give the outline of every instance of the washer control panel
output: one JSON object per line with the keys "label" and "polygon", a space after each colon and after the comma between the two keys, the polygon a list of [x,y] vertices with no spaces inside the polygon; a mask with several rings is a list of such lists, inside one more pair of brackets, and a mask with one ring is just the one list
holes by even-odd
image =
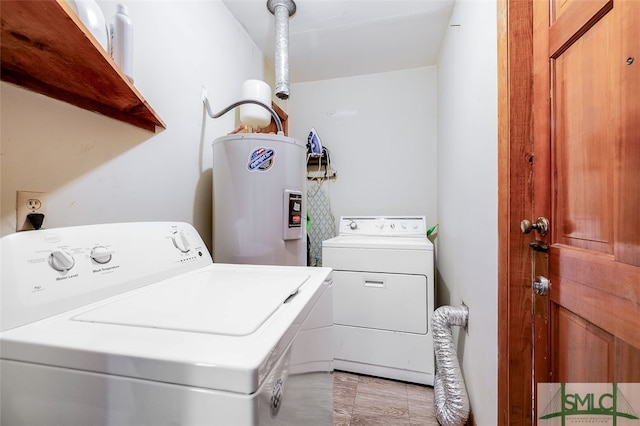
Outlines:
{"label": "washer control panel", "polygon": [[189,224],[177,222],[141,222],[83,226],[20,232],[3,237],[1,242],[2,266],[1,274],[2,291],[0,324],[3,330],[44,318],[115,295],[212,264],[212,260],[207,248],[196,230]]}
{"label": "washer control panel", "polygon": [[339,229],[339,235],[387,236],[418,237],[426,237],[426,220],[425,216],[342,216],[340,220]]}

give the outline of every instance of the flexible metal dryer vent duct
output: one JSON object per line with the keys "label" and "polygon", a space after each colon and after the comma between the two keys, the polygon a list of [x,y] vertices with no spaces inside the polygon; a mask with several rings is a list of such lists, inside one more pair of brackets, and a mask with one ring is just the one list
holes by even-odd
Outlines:
{"label": "flexible metal dryer vent duct", "polygon": [[464,305],[460,307],[442,306],[435,310],[432,316],[432,327],[436,365],[436,372],[434,386],[434,397],[436,408],[436,418],[442,426],[461,426],[465,424],[468,418],[470,409],[468,397],[459,364],[451,330],[451,326],[466,326],[468,318],[468,308]]}
{"label": "flexible metal dryer vent duct", "polygon": [[267,0],[267,9],[274,15],[275,19],[275,89],[277,97],[281,99],[289,99],[289,78],[288,59],[289,54],[288,50],[289,36],[289,17],[294,15],[296,11],[296,4],[291,0]]}

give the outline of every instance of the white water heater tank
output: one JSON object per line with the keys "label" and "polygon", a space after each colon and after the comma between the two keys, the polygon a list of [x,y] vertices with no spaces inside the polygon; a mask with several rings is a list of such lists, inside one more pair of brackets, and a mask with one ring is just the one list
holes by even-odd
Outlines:
{"label": "white water heater tank", "polygon": [[304,190],[306,179],[306,145],[292,138],[273,134],[241,133],[217,138],[213,143],[213,258],[216,263],[227,263],[306,266],[306,198]]}

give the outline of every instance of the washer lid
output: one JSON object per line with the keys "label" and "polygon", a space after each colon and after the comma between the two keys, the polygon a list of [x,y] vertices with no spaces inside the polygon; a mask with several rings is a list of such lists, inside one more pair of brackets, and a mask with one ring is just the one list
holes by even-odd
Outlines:
{"label": "washer lid", "polygon": [[227,270],[193,275],[179,283],[171,282],[155,286],[84,312],[73,317],[74,321],[109,324],[233,336],[244,336],[254,332],[292,295],[310,278],[307,273],[263,273],[256,271]]}

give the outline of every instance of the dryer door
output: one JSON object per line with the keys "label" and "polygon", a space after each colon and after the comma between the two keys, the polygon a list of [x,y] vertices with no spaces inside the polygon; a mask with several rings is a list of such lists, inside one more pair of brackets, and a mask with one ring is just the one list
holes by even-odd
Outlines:
{"label": "dryer door", "polygon": [[428,328],[428,321],[427,308],[428,304],[427,277],[423,275],[395,274],[346,271],[334,271],[334,324],[419,334],[427,334]]}

